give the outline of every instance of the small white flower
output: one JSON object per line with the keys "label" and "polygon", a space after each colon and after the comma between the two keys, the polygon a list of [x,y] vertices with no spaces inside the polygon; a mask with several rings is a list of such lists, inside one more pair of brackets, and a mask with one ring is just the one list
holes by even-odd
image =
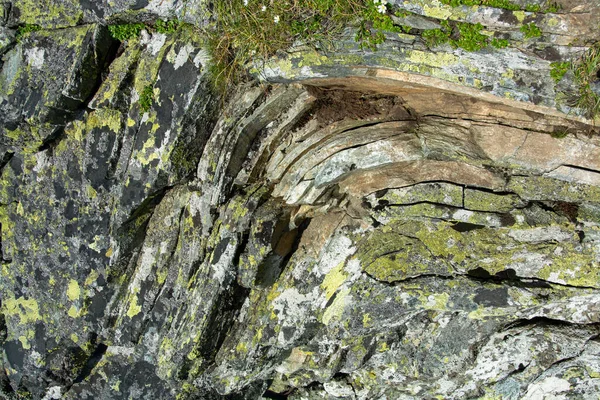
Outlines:
{"label": "small white flower", "polygon": [[383,0],[374,0],[374,4],[384,3],[383,2]]}
{"label": "small white flower", "polygon": [[261,9],[262,12],[265,12],[266,11],[266,7],[264,4]]}
{"label": "small white flower", "polygon": [[380,4],[377,6],[377,10],[378,12],[383,14],[387,12],[387,8],[385,4]]}
{"label": "small white flower", "polygon": [[274,21],[276,24],[279,23],[280,17],[277,15],[274,16]]}
{"label": "small white flower", "polygon": [[248,0],[243,0],[244,7],[245,6],[249,5],[248,4]]}

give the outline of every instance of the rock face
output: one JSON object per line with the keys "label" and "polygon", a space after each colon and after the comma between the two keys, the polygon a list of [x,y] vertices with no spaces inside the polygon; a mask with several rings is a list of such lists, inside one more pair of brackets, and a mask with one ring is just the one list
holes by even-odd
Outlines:
{"label": "rock face", "polygon": [[[556,94],[569,86],[569,75],[556,84],[550,77],[547,55],[573,51],[574,27],[591,23],[600,15],[591,4],[555,15],[533,15],[547,22],[536,52],[514,48],[469,53],[448,47],[432,51],[408,34],[383,45],[380,52],[360,52],[354,47],[323,54],[300,50],[278,58],[256,72],[269,82],[241,84],[225,103],[212,92],[206,67],[211,63],[199,34],[187,26],[171,34],[148,33],[121,45],[109,36],[105,21],[135,21],[177,15],[197,25],[204,24],[206,5],[187,2],[188,14],[177,1],[32,2],[4,2],[4,27],[0,27],[0,168],[1,269],[0,274],[0,399],[235,399],[288,398],[292,399],[557,398],[595,399],[600,388],[600,139],[594,121],[575,116],[578,111],[557,103]],[[482,6],[455,17],[510,31],[510,19]],[[422,1],[404,6],[427,17],[443,5]],[[36,22],[44,28],[15,40],[16,25]],[[144,108],[141,98],[146,87],[152,88],[152,105]],[[594,33],[582,31],[580,41]]]}

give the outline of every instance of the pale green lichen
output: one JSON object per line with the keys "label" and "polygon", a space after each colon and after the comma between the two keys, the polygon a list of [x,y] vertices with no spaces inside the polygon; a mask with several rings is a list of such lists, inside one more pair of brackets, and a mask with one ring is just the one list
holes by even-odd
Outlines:
{"label": "pale green lichen", "polygon": [[72,301],[78,300],[80,296],[81,292],[80,287],[77,281],[73,279],[72,278],[69,282],[67,292],[67,297]]}
{"label": "pale green lichen", "polygon": [[350,290],[349,288],[344,288],[337,292],[337,295],[334,300],[325,310],[322,316],[321,320],[325,325],[329,325],[331,323],[335,321],[340,321],[343,313],[346,306],[350,300],[351,296],[349,296]]}
{"label": "pale green lichen", "polygon": [[1,313],[8,317],[19,317],[19,324],[27,324],[34,323],[42,319],[38,303],[35,299],[32,298],[26,299],[22,296],[16,299],[10,297],[4,298],[2,304]]}
{"label": "pale green lichen", "polygon": [[78,24],[83,16],[83,12],[78,2],[73,0],[54,1],[48,0],[14,0],[12,6],[19,11],[19,20],[24,23],[31,24],[37,24],[54,28],[70,26],[74,26]]}
{"label": "pale green lichen", "polygon": [[329,300],[342,284],[344,283],[348,276],[344,270],[344,263],[339,263],[336,267],[332,268],[330,272],[326,275],[322,282],[321,287],[325,292],[326,299]]}
{"label": "pale green lichen", "polygon": [[506,212],[510,211],[518,206],[523,205],[523,203],[518,196],[510,194],[501,195],[493,193],[485,192],[479,190],[465,189],[464,200],[464,207],[468,209],[473,210],[496,212]]}
{"label": "pale green lichen", "polygon": [[129,306],[126,314],[129,318],[133,318],[141,312],[141,307],[138,303],[138,298],[137,291],[131,294],[130,295]]}
{"label": "pale green lichen", "polygon": [[580,183],[570,182],[544,177],[528,176],[530,177],[512,177],[507,186],[507,190],[514,192],[524,199],[531,200],[551,200],[567,202],[580,202],[584,201],[591,202],[600,202],[600,187]]}

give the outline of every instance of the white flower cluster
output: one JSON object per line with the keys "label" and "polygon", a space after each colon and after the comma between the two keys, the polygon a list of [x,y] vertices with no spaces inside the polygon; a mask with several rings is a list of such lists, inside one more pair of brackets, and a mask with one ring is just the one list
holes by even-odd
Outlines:
{"label": "white flower cluster", "polygon": [[387,5],[386,7],[387,1],[385,0],[373,0],[378,12],[383,14],[387,12]]}

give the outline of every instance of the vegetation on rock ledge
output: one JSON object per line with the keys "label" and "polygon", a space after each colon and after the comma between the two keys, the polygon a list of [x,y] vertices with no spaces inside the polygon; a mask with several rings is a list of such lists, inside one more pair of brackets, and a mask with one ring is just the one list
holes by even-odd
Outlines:
{"label": "vegetation on rock ledge", "polygon": [[586,116],[592,119],[600,115],[600,97],[593,87],[594,85],[598,86],[600,82],[600,42],[595,44],[577,61],[573,63],[572,69],[576,86],[578,89],[574,106],[584,110]]}
{"label": "vegetation on rock ledge", "polygon": [[238,80],[245,65],[254,57],[265,58],[270,57],[280,50],[289,48],[293,43],[299,40],[315,47],[327,47],[344,28],[358,21],[360,27],[355,39],[364,47],[373,48],[384,41],[383,30],[402,32],[401,28],[394,25],[388,13],[390,6],[383,0],[286,0],[270,3],[259,0],[225,0],[214,3],[213,22],[207,30],[213,61],[212,71],[215,85],[222,90],[229,84]]}

